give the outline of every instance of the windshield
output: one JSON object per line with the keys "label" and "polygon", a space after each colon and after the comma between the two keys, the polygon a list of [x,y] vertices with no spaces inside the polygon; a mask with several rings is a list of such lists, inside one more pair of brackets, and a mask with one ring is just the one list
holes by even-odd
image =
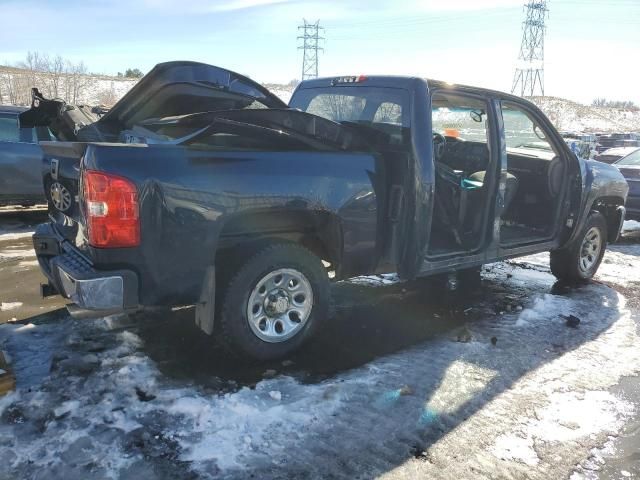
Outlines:
{"label": "windshield", "polygon": [[299,109],[305,112],[322,117],[341,124],[351,126],[360,131],[363,136],[368,136],[370,140],[381,146],[408,146],[410,142],[409,132],[410,122],[409,96],[407,91],[402,89],[355,86],[336,86],[334,87],[302,89],[298,90],[290,102],[290,107]]}
{"label": "windshield", "polygon": [[639,149],[634,152],[619,160],[616,164],[619,165],[636,166],[640,166],[640,149]]}

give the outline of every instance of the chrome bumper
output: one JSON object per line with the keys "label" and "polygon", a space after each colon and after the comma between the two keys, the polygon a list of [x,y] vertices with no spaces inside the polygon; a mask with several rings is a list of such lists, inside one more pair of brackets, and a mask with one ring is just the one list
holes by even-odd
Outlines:
{"label": "chrome bumper", "polygon": [[89,279],[76,279],[60,265],[57,268],[63,295],[71,300],[80,307],[95,310],[115,310],[124,308],[124,279],[120,276],[108,276]]}

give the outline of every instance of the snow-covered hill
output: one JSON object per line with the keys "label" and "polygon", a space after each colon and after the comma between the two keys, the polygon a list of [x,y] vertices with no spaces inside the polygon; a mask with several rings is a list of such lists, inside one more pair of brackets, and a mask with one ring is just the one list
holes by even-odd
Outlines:
{"label": "snow-covered hill", "polygon": [[588,106],[564,99],[548,96],[546,97],[531,97],[530,100],[538,106],[549,118],[559,130],[594,132],[617,132],[640,131],[640,110],[634,111],[605,107],[598,107]]}

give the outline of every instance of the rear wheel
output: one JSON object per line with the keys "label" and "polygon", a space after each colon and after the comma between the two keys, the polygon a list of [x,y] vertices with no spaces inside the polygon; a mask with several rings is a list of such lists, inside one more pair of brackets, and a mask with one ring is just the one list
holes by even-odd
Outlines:
{"label": "rear wheel", "polygon": [[48,178],[45,187],[45,192],[48,199],[56,209],[64,213],[70,211],[74,203],[74,199],[71,188],[63,181]]}
{"label": "rear wheel", "polygon": [[327,275],[320,259],[298,244],[277,243],[263,247],[241,265],[235,274],[223,281],[219,304],[220,341],[233,352],[261,360],[275,359],[287,355],[299,347],[313,335],[318,326],[327,316],[329,300],[329,284]]}
{"label": "rear wheel", "polygon": [[606,249],[607,241],[607,225],[606,220],[600,212],[594,212],[588,217],[580,234],[576,238],[572,245],[567,248],[551,252],[551,258],[550,265],[552,273],[560,280],[572,282],[586,281],[592,278],[598,270]]}

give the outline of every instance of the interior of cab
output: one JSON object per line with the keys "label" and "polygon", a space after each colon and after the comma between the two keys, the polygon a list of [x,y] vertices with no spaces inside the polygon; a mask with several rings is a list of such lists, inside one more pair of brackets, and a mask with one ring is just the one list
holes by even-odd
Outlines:
{"label": "interior of cab", "polygon": [[489,227],[489,215],[494,193],[498,191],[498,180],[504,180],[504,194],[500,225],[500,243],[506,247],[546,240],[552,236],[563,197],[567,167],[566,162],[548,139],[548,135],[532,114],[518,105],[508,102],[502,103],[507,159],[507,170],[500,179],[497,153],[493,156],[490,147],[491,128],[487,113],[489,108],[483,99],[448,92],[434,94],[432,98],[432,122],[435,171],[435,196],[432,228],[428,252],[430,256],[448,255],[460,252],[469,252],[480,247]]}
{"label": "interior of cab", "polygon": [[544,129],[531,114],[518,105],[508,102],[502,102],[502,109],[506,143],[508,176],[517,178],[517,189],[511,193],[511,198],[503,212],[501,223],[501,242],[506,245],[525,243],[544,239],[553,236],[558,211],[562,203],[567,167],[566,162],[557,152]]}
{"label": "interior of cab", "polygon": [[[488,105],[484,99],[451,93],[435,93],[432,98],[432,122],[435,170],[435,195],[433,217],[428,255],[435,256],[447,254],[459,251],[467,251],[479,248],[486,233],[489,202],[493,196],[495,182],[497,175],[497,166],[492,157],[489,145],[490,129],[488,118]],[[510,185],[510,189],[515,189],[515,185]]]}

